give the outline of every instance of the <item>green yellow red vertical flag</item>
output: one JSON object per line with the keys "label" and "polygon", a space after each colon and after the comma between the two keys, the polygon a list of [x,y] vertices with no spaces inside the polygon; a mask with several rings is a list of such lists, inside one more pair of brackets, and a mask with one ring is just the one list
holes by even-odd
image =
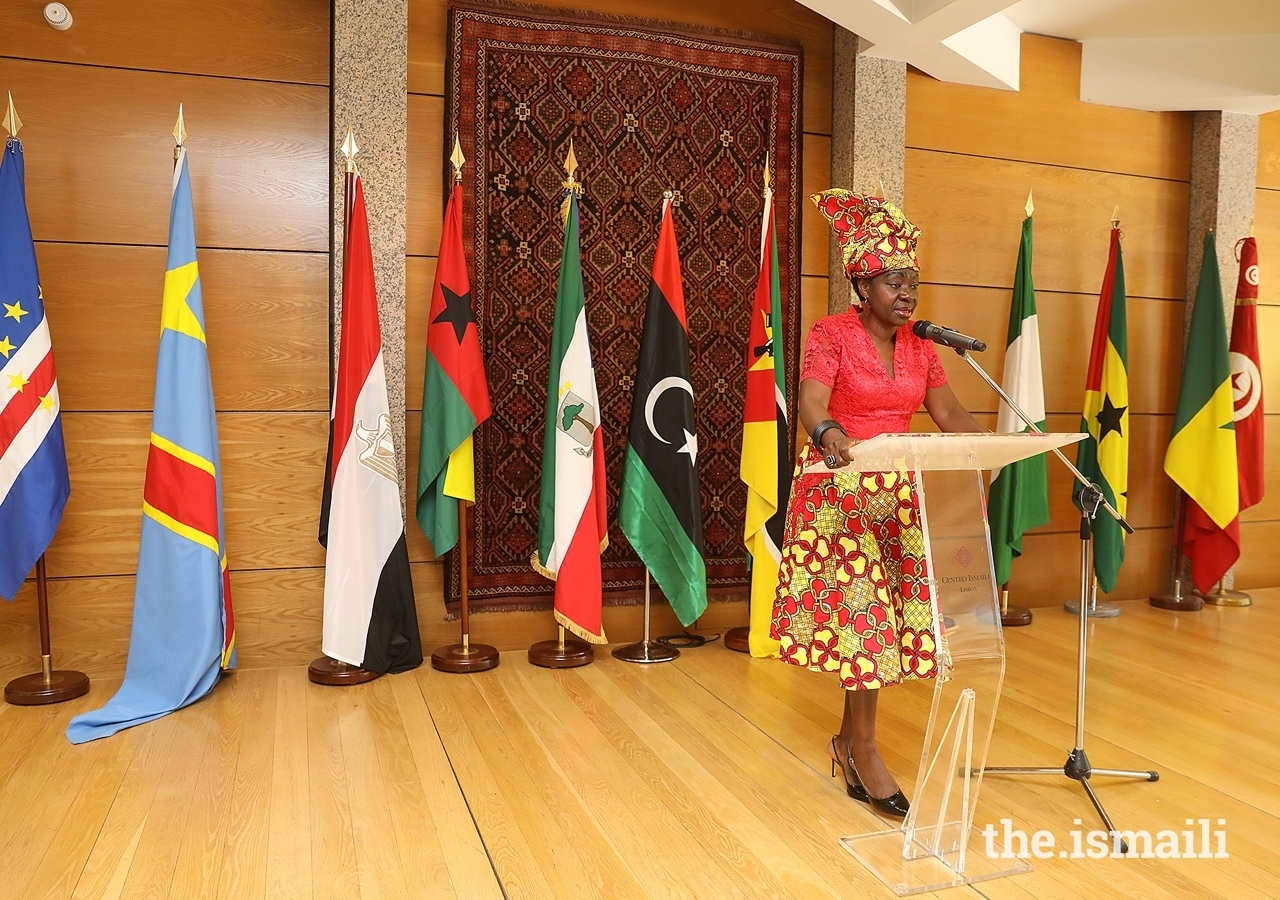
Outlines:
{"label": "green yellow red vertical flag", "polygon": [[1210,230],[1205,237],[1201,273],[1187,341],[1180,392],[1171,437],[1164,464],[1165,471],[1188,496],[1182,550],[1190,560],[1192,580],[1201,593],[1208,592],[1239,556],[1239,532],[1238,515],[1240,503],[1232,379],[1221,284],[1214,237]]}
{"label": "green yellow red vertical flag", "polygon": [[749,649],[754,657],[778,657],[780,644],[769,635],[773,604],[778,584],[782,540],[790,482],[790,441],[785,392],[785,367],[781,337],[782,308],[772,190],[768,186],[768,171],[766,167],[760,264],[746,354],[746,382],[740,476],[747,488],[744,533],[744,542],[751,559]]}

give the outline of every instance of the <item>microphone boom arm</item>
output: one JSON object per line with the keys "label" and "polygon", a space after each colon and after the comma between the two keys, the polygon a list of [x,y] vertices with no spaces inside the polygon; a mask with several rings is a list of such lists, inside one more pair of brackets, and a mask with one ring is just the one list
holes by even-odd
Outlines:
{"label": "microphone boom arm", "polygon": [[[1096,495],[1098,502],[1128,534],[1134,534],[1134,529],[1128,522],[1106,499],[1099,488],[1083,475],[1074,464],[1069,461],[1058,447],[1051,450],[1070,471],[1086,492],[1081,498],[1082,507]],[[963,348],[953,348],[957,354],[967,362],[978,374],[1019,417],[1033,431],[1040,434],[1045,434],[1035,422],[1031,421],[1028,416]]]}

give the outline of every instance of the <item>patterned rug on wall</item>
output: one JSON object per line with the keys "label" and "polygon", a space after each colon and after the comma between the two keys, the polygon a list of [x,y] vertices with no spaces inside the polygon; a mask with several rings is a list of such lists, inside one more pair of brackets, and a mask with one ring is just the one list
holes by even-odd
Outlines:
{"label": "patterned rug on wall", "polygon": [[[457,5],[450,7],[445,140],[448,158],[456,128],[464,155],[464,238],[473,268],[473,296],[495,413],[475,434],[477,503],[468,522],[468,594],[477,607],[531,608],[550,603],[552,585],[528,565],[536,546],[548,360],[563,232],[559,217],[570,137],[585,189],[581,203],[581,248],[588,317],[605,437],[611,541],[603,556],[606,602],[629,602],[643,587],[644,571],[615,522],[638,351],[663,192],[672,189],[691,346],[708,581],[713,596],[744,596],[748,580],[742,539],[745,490],[738,477],[745,381],[744,360],[759,258],[762,168],[769,153],[774,180],[789,396],[794,406],[799,327],[801,104],[802,63],[799,45],[763,38],[524,5]],[[459,595],[460,563],[454,552],[446,569],[446,596],[452,608]]]}

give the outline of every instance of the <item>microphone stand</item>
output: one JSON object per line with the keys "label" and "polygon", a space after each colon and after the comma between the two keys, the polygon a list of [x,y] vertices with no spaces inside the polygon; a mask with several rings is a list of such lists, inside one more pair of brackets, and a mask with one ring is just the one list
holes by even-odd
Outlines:
{"label": "microphone stand", "polygon": [[[1122,854],[1128,852],[1127,844],[1120,836],[1088,780],[1094,774],[1113,777],[1135,778],[1154,783],[1159,779],[1159,772],[1149,771],[1093,768],[1084,749],[1085,732],[1084,724],[1087,658],[1089,593],[1092,552],[1092,522],[1100,508],[1104,508],[1129,535],[1135,530],[1106,500],[1099,487],[1088,480],[1065,456],[1057,447],[1053,451],[1082,487],[1076,496],[1081,509],[1080,529],[1081,553],[1077,691],[1075,744],[1062,767],[985,767],[984,772],[990,774],[1025,775],[1063,775],[1079,782]],[[1044,433],[963,348],[953,348],[1035,433]]]}

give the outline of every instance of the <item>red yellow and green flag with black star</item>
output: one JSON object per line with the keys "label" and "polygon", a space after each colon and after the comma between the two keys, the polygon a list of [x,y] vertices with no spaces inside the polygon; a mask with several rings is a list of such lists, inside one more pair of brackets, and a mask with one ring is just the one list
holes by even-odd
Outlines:
{"label": "red yellow and green flag with black star", "polygon": [[473,432],[492,412],[476,321],[471,305],[471,291],[462,238],[462,185],[455,185],[447,206],[429,312],[420,440],[416,516],[437,557],[456,546],[460,538],[457,499],[475,501]]}
{"label": "red yellow and green flag with black star", "polygon": [[[1079,444],[1076,465],[1085,476],[1098,485],[1107,501],[1124,517],[1127,507],[1129,443],[1129,404],[1127,361],[1127,319],[1124,272],[1119,228],[1112,228],[1109,256],[1100,295],[1087,376],[1081,427],[1090,436]],[[1100,589],[1107,593],[1114,590],[1125,553],[1124,531],[1109,514],[1094,518],[1094,571]]]}

